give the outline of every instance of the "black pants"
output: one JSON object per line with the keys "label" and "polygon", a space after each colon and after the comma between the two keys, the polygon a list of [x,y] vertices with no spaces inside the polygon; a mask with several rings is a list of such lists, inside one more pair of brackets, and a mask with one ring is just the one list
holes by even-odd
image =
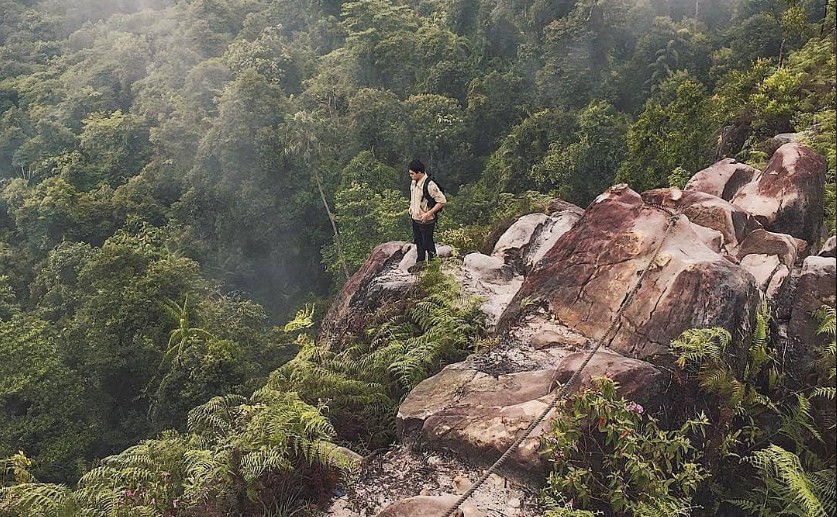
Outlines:
{"label": "black pants", "polygon": [[417,262],[421,262],[432,259],[436,256],[436,249],[433,236],[435,227],[435,221],[426,224],[413,220],[412,223],[414,242],[417,248]]}

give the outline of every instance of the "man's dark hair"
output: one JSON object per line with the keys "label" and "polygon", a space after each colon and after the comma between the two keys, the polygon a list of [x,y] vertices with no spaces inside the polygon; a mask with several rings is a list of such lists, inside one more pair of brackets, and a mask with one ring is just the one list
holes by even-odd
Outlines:
{"label": "man's dark hair", "polygon": [[413,159],[408,166],[408,170],[411,170],[424,173],[425,171],[425,165],[419,160],[417,159]]}

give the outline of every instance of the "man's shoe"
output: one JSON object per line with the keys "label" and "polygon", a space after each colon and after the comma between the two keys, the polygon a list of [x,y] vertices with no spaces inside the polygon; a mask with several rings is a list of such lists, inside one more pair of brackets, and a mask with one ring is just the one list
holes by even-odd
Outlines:
{"label": "man's shoe", "polygon": [[409,273],[417,273],[424,267],[425,263],[424,261],[419,261],[414,264],[414,265],[409,267],[408,270]]}

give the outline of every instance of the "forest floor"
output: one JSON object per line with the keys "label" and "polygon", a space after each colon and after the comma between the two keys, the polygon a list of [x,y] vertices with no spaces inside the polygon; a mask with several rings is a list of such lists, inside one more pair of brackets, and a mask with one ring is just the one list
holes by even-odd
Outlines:
{"label": "forest floor", "polygon": [[[484,469],[475,469],[450,456],[437,452],[417,453],[404,445],[384,453],[368,458],[344,484],[338,492],[338,496],[323,514],[332,517],[372,517],[391,504],[403,499],[420,495],[430,496],[461,495],[484,473]],[[533,517],[541,514],[537,509],[537,490],[514,482],[493,473],[462,506],[466,517]]]}

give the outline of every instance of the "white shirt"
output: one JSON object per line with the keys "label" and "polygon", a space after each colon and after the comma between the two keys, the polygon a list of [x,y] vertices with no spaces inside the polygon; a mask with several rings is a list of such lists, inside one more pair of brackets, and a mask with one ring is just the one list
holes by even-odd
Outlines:
{"label": "white shirt", "polygon": [[[413,220],[421,221],[421,216],[429,211],[427,200],[424,198],[423,193],[424,182],[429,180],[426,174],[419,180],[412,180],[410,188],[410,214]],[[447,201],[445,196],[438,187],[434,180],[428,186],[428,194],[438,203],[446,203]]]}

